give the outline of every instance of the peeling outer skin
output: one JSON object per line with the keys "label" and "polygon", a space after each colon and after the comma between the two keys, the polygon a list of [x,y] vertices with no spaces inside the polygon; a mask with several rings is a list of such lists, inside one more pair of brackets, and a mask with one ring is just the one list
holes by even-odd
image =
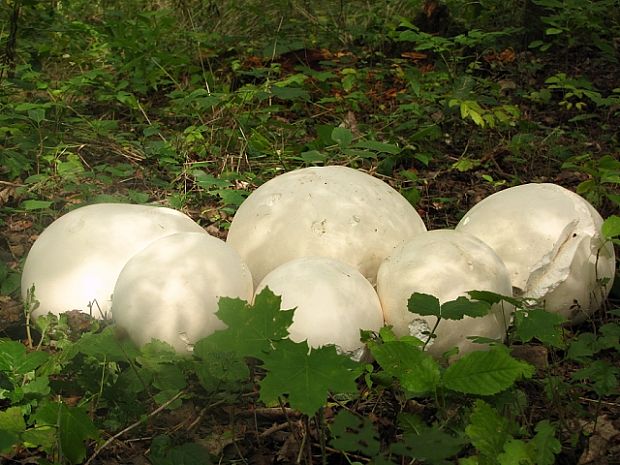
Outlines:
{"label": "peeling outer skin", "polygon": [[[395,249],[391,255],[385,259],[379,270],[377,281],[377,289],[383,308],[386,324],[391,325],[397,336],[413,335],[425,342],[428,338],[423,332],[432,330],[437,317],[416,315],[408,310],[408,299],[415,292],[434,295],[442,303],[455,299],[472,290],[484,290],[512,296],[512,288],[508,271],[504,264],[493,250],[479,239],[467,233],[449,230],[433,230],[416,236],[407,243]],[[510,305],[494,305],[488,315],[478,318],[466,317],[460,320],[442,320],[437,327],[436,336],[425,348],[432,357],[440,357],[455,346],[460,350],[457,358],[471,351],[485,349],[486,345],[473,343],[466,337],[477,336],[493,339],[504,339],[513,309]]]}
{"label": "peeling outer skin", "polygon": [[[612,243],[604,244],[599,232],[604,219],[585,199],[573,192],[560,186],[548,184],[526,184],[501,191],[484,200],[470,210],[455,229],[473,233],[494,248],[505,262],[511,273],[513,284],[520,296],[543,300],[546,310],[558,313],[574,323],[580,322],[601,306],[611,288],[615,271],[615,258]],[[612,278],[604,287],[596,281],[602,278]]]}

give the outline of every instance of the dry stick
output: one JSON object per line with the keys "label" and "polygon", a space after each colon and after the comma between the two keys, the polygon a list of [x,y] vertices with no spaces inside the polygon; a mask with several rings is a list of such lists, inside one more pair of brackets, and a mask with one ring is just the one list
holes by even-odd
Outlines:
{"label": "dry stick", "polygon": [[104,444],[95,451],[85,463],[84,465],[88,465],[99,455],[102,450],[110,445],[114,441],[124,434],[139,426],[151,418],[159,413],[183,395],[186,391],[181,391],[153,411],[146,417],[139,420],[121,431],[108,439]]}

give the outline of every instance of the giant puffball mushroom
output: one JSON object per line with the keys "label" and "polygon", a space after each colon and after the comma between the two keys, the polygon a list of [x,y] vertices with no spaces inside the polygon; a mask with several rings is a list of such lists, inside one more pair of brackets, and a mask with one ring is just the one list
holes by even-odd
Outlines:
{"label": "giant puffball mushroom", "polygon": [[[431,331],[437,321],[437,317],[416,315],[408,310],[408,300],[414,292],[436,296],[442,304],[460,297],[473,290],[488,291],[510,296],[512,291],[508,270],[494,251],[480,240],[468,234],[451,230],[434,230],[416,236],[389,255],[379,268],[377,280],[377,291],[381,301],[387,325],[391,325],[397,336],[413,335],[425,341],[428,336],[422,333]],[[461,320],[442,320],[437,327],[435,339],[427,347],[428,352],[437,358],[453,347],[459,347],[459,356],[474,350],[484,349],[485,345],[475,343],[466,338],[470,336],[480,336],[493,339],[501,339],[505,337],[513,308],[508,305],[496,304],[486,316],[476,318],[466,317]]]}
{"label": "giant puffball mushroom", "polygon": [[142,345],[154,339],[166,342],[173,346],[178,353],[189,353],[196,341],[226,326],[215,315],[220,297],[240,298],[249,302],[253,294],[253,284],[250,272],[237,253],[223,241],[203,233],[179,233],[170,235],[155,241],[132,257],[123,268],[114,287],[112,303],[112,315],[118,327],[122,328],[137,345]]}
{"label": "giant puffball mushroom", "polygon": [[112,292],[118,275],[125,264],[133,255],[155,240],[170,234],[180,232],[204,232],[200,226],[183,213],[164,207],[122,204],[101,203],[78,208],[58,218],[43,231],[32,246],[25,262],[21,279],[21,292],[25,302],[29,288],[35,286],[35,298],[41,304],[31,313],[35,317],[49,312],[57,314],[70,310],[91,311],[94,317],[101,318],[107,315],[110,308]]}
{"label": "giant puffball mushroom", "polygon": [[[613,246],[610,242],[604,243],[601,234],[602,217],[585,199],[563,187],[549,183],[532,183],[509,188],[491,195],[474,206],[456,226],[457,230],[475,235],[493,248],[505,263],[510,273],[515,295],[532,298],[541,299],[548,311],[557,312],[573,322],[580,322],[601,306],[611,288],[615,270],[615,256]],[[603,285],[596,281],[607,278],[607,283]]]}
{"label": "giant puffball mushroom", "polygon": [[359,359],[363,352],[364,345],[360,340],[360,329],[378,331],[383,325],[383,315],[378,296],[373,287],[364,276],[351,266],[333,259],[322,257],[303,257],[285,263],[267,274],[257,287],[257,294],[266,287],[282,297],[281,307],[285,309],[296,308],[292,324],[289,328],[290,339],[296,342],[307,340],[309,345],[314,348],[331,344],[336,345],[341,351]]}
{"label": "giant puffball mushroom", "polygon": [[354,267],[373,283],[380,263],[391,250],[415,235],[426,230],[424,223],[410,203],[388,184],[363,172],[341,166],[303,168],[275,177],[258,188],[243,202],[233,218],[227,240],[240,254],[250,268],[256,284],[269,272],[287,261],[306,256],[322,256],[337,259]]}

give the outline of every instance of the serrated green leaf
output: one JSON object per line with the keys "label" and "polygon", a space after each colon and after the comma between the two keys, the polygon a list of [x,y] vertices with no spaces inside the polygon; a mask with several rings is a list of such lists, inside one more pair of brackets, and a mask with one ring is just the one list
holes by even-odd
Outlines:
{"label": "serrated green leaf", "polygon": [[519,299],[508,296],[503,295],[489,291],[482,291],[475,290],[467,292],[471,299],[487,302],[492,305],[504,301],[516,307],[521,307],[522,303]]}
{"label": "serrated green leaf", "polygon": [[130,360],[138,356],[140,352],[138,348],[127,338],[119,337],[114,326],[109,326],[99,333],[89,333],[83,334],[79,340],[72,346],[71,350],[77,352],[94,357],[101,361],[125,361]]}
{"label": "serrated green leaf", "polygon": [[612,215],[606,219],[603,223],[601,231],[603,235],[606,239],[610,239],[615,238],[620,236],[620,217],[616,215]]}
{"label": "serrated green leaf", "polygon": [[542,309],[532,309],[527,311],[519,311],[515,312],[515,334],[520,341],[527,342],[535,338],[554,347],[564,347],[562,324],[567,320],[559,314],[546,311]]}
{"label": "serrated green leaf", "polygon": [[450,463],[446,459],[455,455],[460,451],[464,443],[461,438],[452,436],[438,429],[428,429],[419,434],[404,434],[402,441],[392,444],[389,450],[393,453],[424,461],[434,465],[446,465]]}
{"label": "serrated green leaf", "polygon": [[503,452],[505,443],[512,438],[512,431],[514,428],[508,420],[500,415],[496,410],[487,403],[481,400],[477,400],[474,405],[474,408],[470,416],[470,420],[469,425],[465,428],[465,432],[482,457],[496,457]]}
{"label": "serrated green leaf", "polygon": [[26,425],[24,419],[23,414],[20,407],[10,407],[5,410],[0,412],[0,429],[6,432],[10,432],[18,434],[22,432],[26,429]]}
{"label": "serrated green leaf", "polygon": [[265,287],[255,298],[254,304],[250,307],[243,299],[221,298],[219,302],[219,309],[216,314],[227,326],[226,329],[218,331],[196,343],[194,349],[195,353],[199,356],[214,352],[231,352],[242,356],[262,359],[263,355],[271,350],[273,342],[281,340],[288,336],[288,327],[292,324],[293,310],[280,310],[281,298]]}
{"label": "serrated green leaf", "polygon": [[402,387],[406,390],[416,394],[429,392],[433,392],[439,384],[440,378],[440,372],[438,363],[429,355],[410,343],[403,341],[393,341],[371,347],[371,352],[373,356],[386,373],[398,379]]}
{"label": "serrated green leaf", "polygon": [[505,443],[504,450],[497,458],[500,465],[537,465],[532,460],[530,456],[530,447],[524,441],[516,439],[511,439]]}
{"label": "serrated green leaf", "polygon": [[35,414],[36,425],[55,426],[61,453],[65,457],[73,464],[77,464],[82,462],[86,455],[85,441],[98,438],[99,433],[92,421],[83,408],[77,407],[71,408],[60,402],[50,402],[40,407]]}
{"label": "serrated green leaf", "polygon": [[342,148],[349,147],[353,139],[353,134],[349,129],[341,127],[334,127],[331,133],[331,139],[335,142]]}
{"label": "serrated green leaf", "polygon": [[268,372],[266,376],[260,383],[260,399],[267,403],[275,402],[280,397],[286,394],[291,407],[307,415],[313,415],[324,405],[329,392],[342,393],[352,393],[357,391],[355,380],[362,373],[361,366],[354,362],[347,356],[338,354],[334,346],[326,346],[310,351],[306,342],[295,343],[287,339],[277,342],[275,350],[264,355],[264,367]]}
{"label": "serrated green leaf", "polygon": [[232,390],[232,386],[239,386],[239,382],[249,378],[250,373],[247,365],[243,359],[237,354],[229,352],[209,352],[203,351],[200,355],[201,361],[196,361],[195,370],[201,384],[208,391],[217,391],[222,387],[222,383],[230,385],[228,390]]}
{"label": "serrated green leaf", "polygon": [[618,388],[618,377],[620,374],[620,369],[605,360],[595,360],[588,366],[572,374],[572,379],[582,381],[588,379],[594,383],[592,387],[595,392],[601,396],[611,395]]}
{"label": "serrated green leaf", "polygon": [[491,347],[488,351],[478,351],[467,354],[447,368],[443,377],[443,383],[445,387],[454,391],[479,395],[493,395],[510,387],[521,377],[530,378],[535,370],[531,365],[515,359],[509,355],[505,347]]}
{"label": "serrated green leaf", "polygon": [[533,456],[534,459],[532,463],[536,465],[553,465],[555,462],[555,457],[561,450],[561,444],[555,436],[555,427],[547,420],[543,420],[537,424],[536,429],[535,427],[536,434],[532,439],[530,443],[534,448]]}
{"label": "serrated green leaf", "polygon": [[443,319],[460,320],[465,316],[474,317],[481,317],[487,315],[491,309],[491,305],[487,302],[483,301],[472,301],[463,296],[461,296],[454,300],[446,302],[441,305],[441,315]]}
{"label": "serrated green leaf", "polygon": [[439,300],[434,296],[417,292],[412,294],[408,301],[408,311],[423,316],[432,316],[441,317],[441,308]]}
{"label": "serrated green leaf", "polygon": [[380,449],[380,443],[378,438],[378,434],[369,418],[357,416],[346,410],[342,410],[336,416],[330,428],[333,436],[331,443],[332,447],[341,450],[349,452],[360,452],[370,457],[377,455]]}

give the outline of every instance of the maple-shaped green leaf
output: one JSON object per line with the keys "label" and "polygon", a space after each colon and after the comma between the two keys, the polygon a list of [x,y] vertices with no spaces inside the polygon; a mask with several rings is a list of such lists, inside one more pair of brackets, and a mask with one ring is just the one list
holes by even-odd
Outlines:
{"label": "maple-shaped green leaf", "polygon": [[477,400],[470,416],[470,422],[465,429],[465,433],[481,455],[482,458],[487,457],[495,457],[503,452],[505,443],[512,438],[512,433],[515,428],[513,424],[507,419],[502,416],[492,407],[487,403],[481,400]]}
{"label": "maple-shaped green leaf", "polygon": [[41,406],[37,411],[35,415],[35,419],[37,426],[55,426],[61,454],[74,464],[81,463],[86,455],[85,441],[98,438],[99,433],[92,421],[83,408],[79,407],[69,407],[65,404],[61,402],[50,402]]}
{"label": "maple-shaped green leaf", "polygon": [[263,354],[271,350],[273,342],[286,338],[288,334],[288,327],[292,324],[293,310],[280,310],[281,298],[275,295],[266,287],[256,297],[253,305],[249,305],[241,299],[221,298],[219,302],[219,309],[216,313],[220,320],[226,324],[227,328],[219,331],[197,342],[194,348],[195,352],[203,355],[209,352],[231,352],[242,356],[253,357],[262,359]]}
{"label": "maple-shaped green leaf", "polygon": [[459,392],[480,395],[492,395],[502,391],[513,385],[516,380],[522,377],[531,378],[535,368],[510,356],[506,348],[502,346],[495,346],[486,351],[478,351],[467,354],[446,369],[443,378],[443,383],[446,388]]}
{"label": "maple-shaped green leaf", "polygon": [[562,324],[567,320],[559,314],[546,311],[542,309],[533,309],[525,311],[519,311],[515,312],[515,326],[516,330],[515,334],[520,341],[527,342],[535,338],[543,342],[559,348],[563,347],[563,337]]}
{"label": "maple-shaped green leaf", "polygon": [[330,428],[334,437],[331,442],[332,446],[337,449],[349,452],[359,452],[369,457],[373,457],[379,453],[380,445],[377,432],[372,423],[368,418],[358,416],[346,410],[342,410],[336,416]]}
{"label": "maple-shaped green leaf", "polygon": [[530,442],[534,449],[533,455],[534,455],[533,463],[537,465],[553,465],[555,462],[555,455],[561,451],[561,444],[555,436],[555,427],[547,420],[542,420],[535,426],[536,434]]}
{"label": "maple-shaped green leaf", "polygon": [[440,379],[440,372],[438,363],[429,355],[410,343],[403,341],[394,341],[371,346],[371,352],[373,356],[386,373],[398,379],[401,385],[404,389],[413,393],[418,393],[433,392],[439,383]]}
{"label": "maple-shaped green leaf", "polygon": [[396,454],[406,456],[415,459],[422,460],[433,465],[447,465],[452,462],[445,460],[455,455],[460,451],[465,442],[462,438],[456,437],[449,434],[438,429],[429,428],[419,434],[405,434],[401,442],[393,443],[390,448],[390,451]]}
{"label": "maple-shaped green leaf", "polygon": [[99,333],[84,333],[77,342],[70,347],[69,352],[74,353],[79,352],[96,358],[102,361],[126,361],[134,359],[140,352],[138,348],[133,344],[129,338],[119,335],[116,326],[109,326]]}
{"label": "maple-shaped green leaf", "polygon": [[361,365],[353,361],[347,356],[338,354],[334,346],[325,346],[310,351],[306,341],[297,344],[287,339],[278,342],[274,351],[267,353],[263,356],[264,367],[268,372],[260,384],[260,399],[266,403],[272,403],[282,396],[287,395],[290,406],[307,415],[313,415],[324,405],[329,392],[342,393],[352,393],[357,391],[355,380],[362,373]]}

